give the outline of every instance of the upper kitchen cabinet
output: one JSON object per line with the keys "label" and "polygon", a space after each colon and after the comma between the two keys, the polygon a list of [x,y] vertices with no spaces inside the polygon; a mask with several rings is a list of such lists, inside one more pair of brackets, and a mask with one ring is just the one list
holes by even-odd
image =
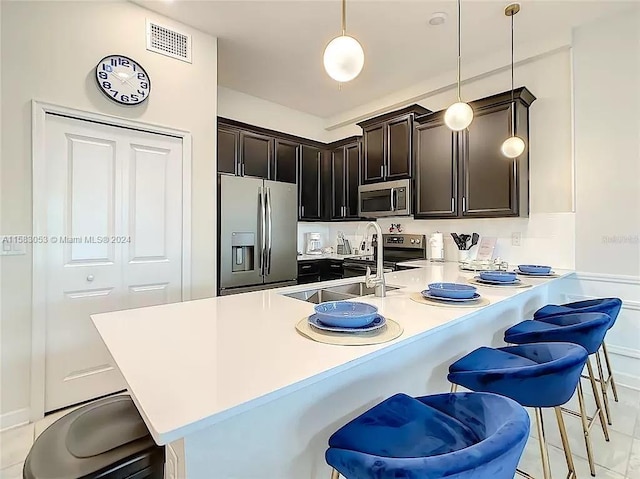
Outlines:
{"label": "upper kitchen cabinet", "polygon": [[352,137],[330,145],[331,157],[331,170],[330,174],[331,194],[331,204],[329,205],[330,215],[332,220],[346,219],[358,219],[358,187],[360,183],[360,159],[361,145],[359,137]]}
{"label": "upper kitchen cabinet", "polygon": [[219,173],[238,174],[237,168],[239,163],[238,153],[239,149],[239,130],[227,127],[223,125],[218,125],[217,138],[217,169]]}
{"label": "upper kitchen cabinet", "polygon": [[275,180],[278,181],[292,183],[296,183],[297,179],[298,152],[301,144],[275,138],[275,163],[274,167],[275,173]]}
{"label": "upper kitchen cabinet", "polygon": [[444,121],[444,113],[440,112],[429,115],[429,119],[422,124],[417,125],[415,131],[415,156],[416,160],[415,179],[415,202],[414,217],[419,218],[441,218],[458,216],[457,196],[458,184],[458,135],[447,127]]}
{"label": "upper kitchen cabinet", "polygon": [[272,168],[272,164],[273,144],[274,140],[271,136],[245,131],[240,131],[240,174],[243,176],[249,176],[267,179],[273,179]]}
{"label": "upper kitchen cabinet", "polygon": [[321,220],[323,212],[322,203],[323,196],[321,187],[323,171],[322,166],[322,161],[323,153],[321,149],[310,146],[304,145],[301,148],[299,175],[298,191],[299,199],[299,220]]}
{"label": "upper kitchen cabinet", "polygon": [[500,148],[505,139],[509,138],[512,118],[511,101],[511,91],[470,103],[474,111],[474,119],[469,128],[460,135],[460,152],[459,159],[462,165],[462,173],[459,177],[459,189],[461,197],[461,216],[466,217],[490,217],[529,216],[529,107],[536,98],[530,91],[523,87],[514,92],[515,104],[515,133],[525,141],[526,147],[522,155],[514,159],[507,158],[501,152]]}
{"label": "upper kitchen cabinet", "polygon": [[[456,133],[448,129],[443,121],[444,111],[417,118],[415,138],[416,160],[416,203],[415,218],[488,217],[529,216],[529,153],[528,146],[520,157],[513,159],[505,158],[500,151],[501,143],[510,136],[511,114],[511,92],[506,92],[469,103],[474,110],[474,119],[467,130]],[[528,109],[536,97],[524,87],[514,91],[515,104],[516,134],[529,143]]]}
{"label": "upper kitchen cabinet", "polygon": [[413,124],[415,116],[427,114],[431,111],[418,105],[413,105],[403,109],[389,113],[358,123],[363,128],[363,144],[362,183],[371,183],[408,178],[412,177],[413,151]]}

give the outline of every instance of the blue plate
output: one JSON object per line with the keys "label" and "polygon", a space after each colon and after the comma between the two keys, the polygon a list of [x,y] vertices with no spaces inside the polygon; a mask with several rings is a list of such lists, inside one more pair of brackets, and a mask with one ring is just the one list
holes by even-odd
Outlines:
{"label": "blue plate", "polygon": [[515,270],[515,272],[519,275],[527,276],[532,277],[555,277],[556,275],[554,271],[550,271],[549,273],[527,273],[519,270]]}
{"label": "blue plate", "polygon": [[479,276],[482,280],[491,282],[500,283],[512,283],[518,281],[515,272],[499,271],[495,271],[493,272],[480,272]]}
{"label": "blue plate", "polygon": [[377,315],[371,323],[365,326],[353,328],[338,327],[326,325],[318,319],[318,314],[313,314],[308,319],[309,324],[318,329],[326,331],[337,332],[345,332],[349,333],[368,332],[382,328],[386,324],[386,320],[382,315]]}
{"label": "blue plate", "polygon": [[531,265],[517,265],[520,272],[531,274],[545,274],[547,275],[551,273],[551,266]]}
{"label": "blue plate", "polygon": [[494,281],[482,279],[480,276],[475,276],[474,279],[476,282],[489,285],[508,286],[520,285],[522,282],[518,279],[517,278],[513,281],[508,282],[504,281]]}
{"label": "blue plate", "polygon": [[331,326],[345,328],[352,328],[365,326],[373,322],[376,317],[378,312],[378,308],[369,304],[352,301],[332,301],[325,302],[315,306],[315,312],[319,320],[326,325]]}
{"label": "blue plate", "polygon": [[482,296],[476,292],[473,297],[469,298],[448,298],[436,296],[430,293],[430,290],[425,290],[420,293],[425,298],[443,302],[464,303],[477,301]]}
{"label": "blue plate", "polygon": [[465,284],[453,283],[432,283],[428,285],[430,294],[438,297],[450,299],[471,299],[476,293],[476,288]]}

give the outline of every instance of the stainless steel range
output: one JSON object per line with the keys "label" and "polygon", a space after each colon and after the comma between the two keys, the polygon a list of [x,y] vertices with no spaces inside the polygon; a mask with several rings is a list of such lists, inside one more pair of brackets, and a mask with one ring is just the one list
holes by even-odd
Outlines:
{"label": "stainless steel range", "polygon": [[[426,243],[424,235],[401,234],[383,234],[383,259],[385,271],[395,271],[400,269],[397,264],[406,261],[422,259],[426,259]],[[365,275],[367,266],[371,267],[374,272],[376,268],[376,255],[345,259],[343,263],[344,269],[344,277],[353,277]],[[378,239],[374,236],[373,240],[374,250]]]}

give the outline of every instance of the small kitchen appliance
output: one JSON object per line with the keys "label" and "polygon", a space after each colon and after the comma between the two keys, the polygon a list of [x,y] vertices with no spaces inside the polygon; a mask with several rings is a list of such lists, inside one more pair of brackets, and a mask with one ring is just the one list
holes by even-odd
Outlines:
{"label": "small kitchen appliance", "polygon": [[444,250],[444,240],[443,233],[436,232],[429,235],[429,260],[433,262],[441,262],[445,261]]}
{"label": "small kitchen appliance", "polygon": [[321,233],[314,232],[305,234],[306,254],[315,254],[319,255],[322,254],[322,240]]}

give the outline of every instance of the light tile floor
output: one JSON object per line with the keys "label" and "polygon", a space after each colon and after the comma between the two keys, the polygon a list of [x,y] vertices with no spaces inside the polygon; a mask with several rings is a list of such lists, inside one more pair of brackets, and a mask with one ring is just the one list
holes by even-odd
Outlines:
{"label": "light tile floor", "polygon": [[[640,479],[640,391],[618,387],[620,403],[616,403],[610,398],[613,426],[609,426],[610,442],[605,442],[599,421],[593,426],[591,435],[598,479]],[[3,431],[0,435],[0,479],[22,479],[22,469],[23,463],[33,442],[50,424],[74,408],[47,416],[35,423]],[[545,431],[549,446],[549,453],[553,478],[566,478],[566,463],[559,436],[555,415],[552,410],[546,410],[544,414]],[[565,422],[569,436],[570,445],[579,478],[591,478],[580,420],[565,414]],[[520,463],[519,468],[538,478],[542,478],[542,470],[535,428],[532,414],[532,432]],[[594,411],[594,399],[584,387],[588,412]],[[567,406],[577,410],[577,399],[574,395]]]}

